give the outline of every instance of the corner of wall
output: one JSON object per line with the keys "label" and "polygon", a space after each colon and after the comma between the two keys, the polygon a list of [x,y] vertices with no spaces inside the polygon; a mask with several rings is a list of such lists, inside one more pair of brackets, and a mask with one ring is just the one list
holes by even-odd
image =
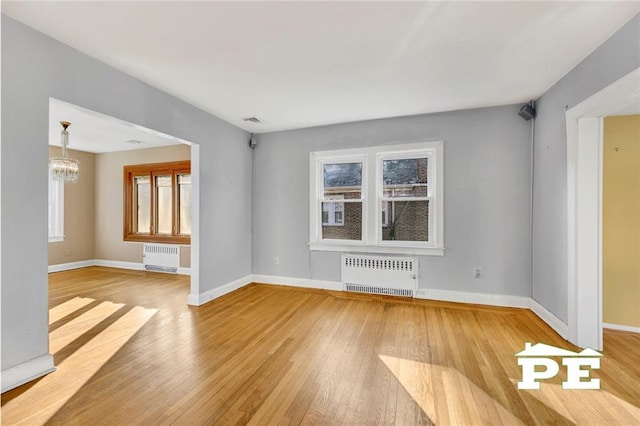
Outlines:
{"label": "corner of wall", "polygon": [[1,392],[3,393],[16,387],[55,371],[53,356],[51,354],[47,354],[27,361],[1,372],[2,382]]}

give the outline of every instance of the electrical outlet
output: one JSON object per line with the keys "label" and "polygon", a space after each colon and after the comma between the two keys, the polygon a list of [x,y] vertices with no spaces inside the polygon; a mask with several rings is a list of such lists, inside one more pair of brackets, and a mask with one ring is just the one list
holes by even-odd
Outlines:
{"label": "electrical outlet", "polygon": [[482,268],[478,267],[475,267],[474,270],[474,278],[480,278],[482,272]]}
{"label": "electrical outlet", "polygon": [[280,261],[278,256],[277,256],[275,257],[274,258],[274,263],[277,265],[279,265]]}

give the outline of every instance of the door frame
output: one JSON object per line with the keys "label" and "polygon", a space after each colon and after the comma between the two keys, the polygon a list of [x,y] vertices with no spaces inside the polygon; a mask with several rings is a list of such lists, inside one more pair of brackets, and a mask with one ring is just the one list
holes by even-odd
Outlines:
{"label": "door frame", "polygon": [[631,72],[572,108],[566,111],[567,155],[567,215],[568,243],[567,247],[568,293],[568,340],[577,346],[603,350],[602,315],[602,188],[603,118],[635,102],[640,102],[640,67]]}

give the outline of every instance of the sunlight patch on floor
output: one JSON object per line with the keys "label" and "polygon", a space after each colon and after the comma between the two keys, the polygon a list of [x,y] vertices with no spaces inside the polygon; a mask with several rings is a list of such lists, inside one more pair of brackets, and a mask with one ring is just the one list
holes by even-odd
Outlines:
{"label": "sunlight patch on floor", "polygon": [[104,302],[89,311],[74,319],[68,323],[50,332],[49,337],[50,344],[49,349],[50,353],[54,354],[84,334],[92,328],[124,306],[125,304],[109,302]]}
{"label": "sunlight patch on floor", "polygon": [[599,424],[640,425],[640,409],[626,401],[604,390],[581,390],[563,389],[561,385],[542,382],[539,390],[525,391],[530,395],[542,403],[556,411],[575,424]]}
{"label": "sunlight patch on floor", "polygon": [[435,424],[496,424],[523,425],[522,421],[516,417],[485,391],[471,381],[457,370],[453,368],[384,355],[378,355],[381,360],[427,416]]}
{"label": "sunlight patch on floor", "polygon": [[49,310],[49,325],[50,325],[63,318],[75,312],[85,306],[94,301],[94,299],[88,298],[75,297],[67,301],[54,307]]}
{"label": "sunlight patch on floor", "polygon": [[[43,378],[22,394],[2,406],[2,424],[30,425],[43,424],[53,416],[66,402],[70,400],[93,375],[159,310],[136,306],[90,340],[57,366],[57,371],[48,375]],[[106,305],[105,310],[114,309],[118,304]]]}

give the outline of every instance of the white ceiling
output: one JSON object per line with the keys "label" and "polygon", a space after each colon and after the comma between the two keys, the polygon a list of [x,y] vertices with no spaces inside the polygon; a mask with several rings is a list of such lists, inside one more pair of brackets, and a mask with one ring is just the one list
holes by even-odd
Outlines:
{"label": "white ceiling", "polygon": [[[69,143],[68,148],[76,150],[97,153],[132,150],[162,146],[173,145],[181,143],[178,139],[111,117],[55,99],[50,99],[49,116],[49,145],[61,146],[61,135],[62,127],[59,121],[68,121],[72,123],[69,127]],[[128,141],[137,141],[138,143],[126,142]]]}
{"label": "white ceiling", "polygon": [[[538,97],[638,12],[640,2],[243,2],[30,2],[2,1],[2,12],[110,65],[247,130],[263,132],[350,121],[525,102]],[[253,115],[265,121],[261,124],[246,123],[241,119]]]}

